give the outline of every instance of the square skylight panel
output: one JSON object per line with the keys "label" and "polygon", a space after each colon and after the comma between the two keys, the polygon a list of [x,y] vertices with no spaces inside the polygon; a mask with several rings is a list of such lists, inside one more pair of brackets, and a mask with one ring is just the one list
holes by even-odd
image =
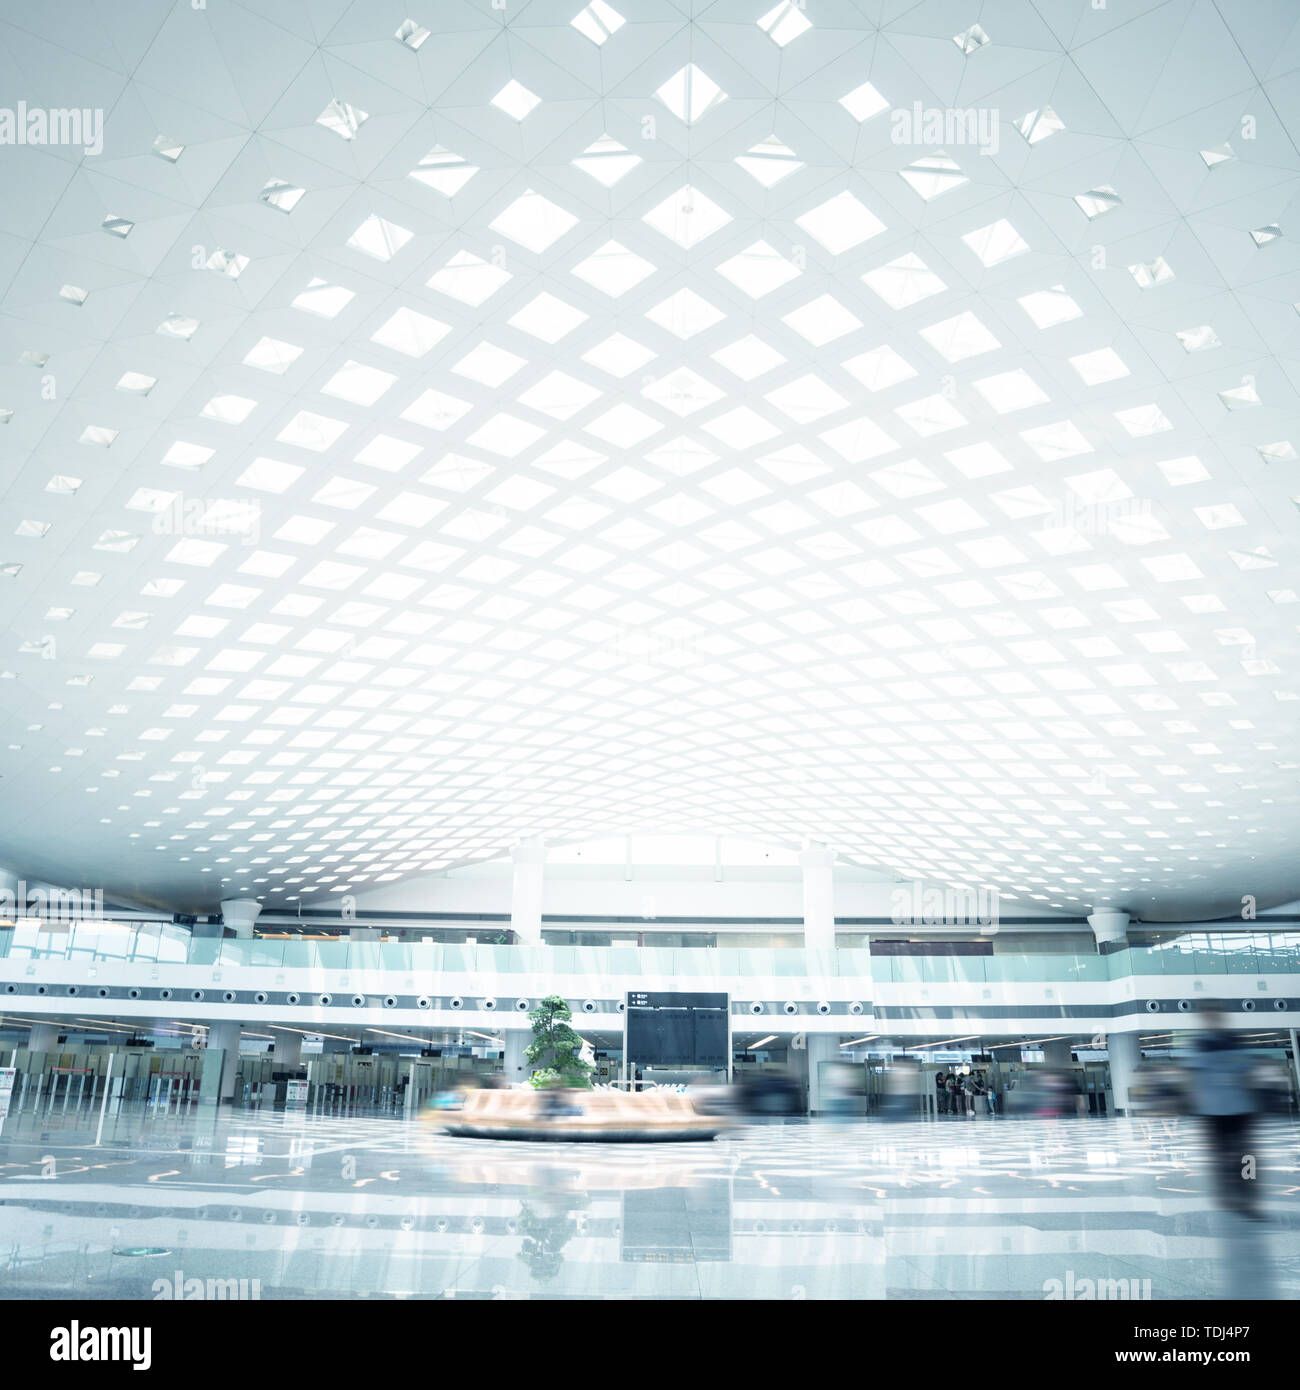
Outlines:
{"label": "square skylight panel", "polygon": [[619,404],[587,424],[586,429],[593,434],[618,447],[633,448],[664,427],[659,422],[629,404]]}
{"label": "square skylight panel", "polygon": [[750,334],[711,354],[711,358],[743,380],[752,380],[786,361],[783,355],[754,335]]}
{"label": "square skylight panel", "polygon": [[572,214],[529,188],[490,223],[491,228],[537,254],[544,251],[576,225],[578,219]]}
{"label": "square skylight panel", "polygon": [[962,239],[985,267],[993,267],[1028,250],[1028,245],[1008,220],[1002,219],[964,235]]}
{"label": "square skylight panel", "polygon": [[704,424],[703,428],[729,448],[746,449],[762,443],[775,436],[779,431],[768,421],[745,405],[734,409]]}
{"label": "square skylight panel", "polygon": [[861,321],[831,295],[826,294],[783,316],[783,322],[815,346],[820,347],[861,327]]}
{"label": "square skylight panel", "polygon": [[391,260],[412,238],[412,232],[373,213],[358,227],[348,239],[347,244],[366,255],[384,262]]}
{"label": "square skylight panel", "polygon": [[974,387],[997,413],[1003,414],[1041,404],[1049,400],[1048,396],[1025,371],[1018,369],[975,381]]}
{"label": "square skylight panel", "polygon": [[758,19],[757,24],[778,46],[782,48],[812,27],[805,14],[805,5],[802,0],[782,0],[777,6]]}
{"label": "square skylight panel", "polygon": [[452,366],[451,370],[457,374],[493,388],[498,387],[527,364],[527,360],[487,342],[482,342]]}
{"label": "square skylight panel", "polygon": [[368,113],[337,99],[332,99],[321,114],[316,118],[316,122],[345,140],[351,141],[355,138],[361,126],[368,118]]}
{"label": "square skylight panel", "polygon": [[294,185],[283,179],[271,178],[264,186],[259,195],[259,201],[285,214],[291,213],[306,192],[304,188]]}
{"label": "square skylight panel", "polygon": [[322,394],[334,396],[362,406],[373,406],[397,379],[395,375],[349,360],[321,387]]}
{"label": "square skylight panel", "polygon": [[1144,437],[1148,435],[1173,429],[1173,424],[1164,414],[1157,404],[1153,403],[1115,412],[1115,417],[1128,433],[1135,437]]}
{"label": "square skylight panel", "polygon": [[327,319],[334,319],[355,296],[355,292],[338,285],[332,284],[320,278],[313,278],[305,289],[298,294],[292,302],[293,306]]}
{"label": "square skylight panel", "polygon": [[1173,270],[1162,257],[1156,257],[1152,262],[1130,265],[1128,269],[1139,287],[1144,290],[1171,281],[1175,278]]}
{"label": "square skylight panel", "polygon": [[686,250],[716,232],[732,220],[731,216],[700,191],[686,184],[644,215],[643,221]]}
{"label": "square skylight panel", "polygon": [[694,63],[689,63],[675,73],[655,91],[656,97],[676,116],[689,126],[726,99],[726,93]]}
{"label": "square skylight panel", "polygon": [[512,459],[541,438],[545,432],[543,428],[518,419],[505,413],[498,413],[467,438],[468,442],[478,448]]}
{"label": "square skylight panel", "polygon": [[679,338],[686,340],[718,323],[726,315],[691,290],[683,288],[647,311],[645,316]]}
{"label": "square skylight panel", "polygon": [[412,309],[403,307],[395,311],[392,316],[371,335],[370,341],[413,358],[423,357],[452,330],[449,325]]}
{"label": "square skylight panel", "polygon": [[889,109],[891,104],[870,82],[865,82],[839,99],[840,103],[855,121],[861,123]]}
{"label": "square skylight panel", "polygon": [[395,32],[394,38],[413,52],[417,52],[430,35],[431,31],[409,18],[401,23]]}
{"label": "square skylight panel", "polygon": [[1100,185],[1074,197],[1075,202],[1089,220],[1093,220],[1123,205],[1122,201],[1114,188],[1108,185]]}
{"label": "square skylight panel", "polygon": [[1126,365],[1112,348],[1107,347],[1069,358],[1070,363],[1087,386],[1098,385],[1127,376],[1130,372]]}
{"label": "square skylight panel", "polygon": [[1176,336],[1186,352],[1190,353],[1208,350],[1222,346],[1221,341],[1213,328],[1208,325],[1202,325],[1193,328],[1177,331]]}
{"label": "square skylight panel", "polygon": [[469,403],[433,389],[427,389],[401,413],[401,418],[410,422],[441,431],[451,427],[473,408]]}
{"label": "square skylight panel", "polygon": [[567,420],[598,398],[602,392],[588,384],[560,371],[552,371],[519,397],[519,403],[559,420]]}
{"label": "square skylight panel", "polygon": [[799,423],[810,423],[848,406],[849,402],[819,377],[810,373],[780,387],[765,393],[765,398],[785,415]]}
{"label": "square skylight panel", "polygon": [[925,437],[959,427],[968,423],[966,419],[956,408],[948,397],[938,393],[897,407],[895,413],[917,433]]}
{"label": "square skylight panel", "polygon": [[919,330],[921,336],[950,364],[999,348],[1000,343],[976,316],[968,310],[951,318]]}
{"label": "square skylight panel", "polygon": [[681,366],[667,375],[650,382],[643,388],[642,396],[682,417],[688,416],[720,399],[724,394],[693,370]]}
{"label": "square skylight panel", "polygon": [[284,426],[277,436],[277,440],[320,452],[327,450],[338,440],[348,427],[347,423],[311,412],[300,411]]}
{"label": "square skylight panel", "polygon": [[586,320],[588,316],[582,311],[560,300],[544,290],[516,312],[508,321],[510,325],[553,345]]}
{"label": "square skylight panel", "polygon": [[735,163],[765,188],[772,188],[783,179],[805,167],[792,150],[774,134],[750,148],[748,152],[735,158]]}
{"label": "square skylight panel", "polygon": [[625,18],[603,0],[590,0],[589,4],[578,13],[570,22],[572,26],[594,43],[601,46],[625,24]]}
{"label": "square skylight panel", "polygon": [[221,395],[210,398],[200,410],[200,415],[205,418],[231,424],[242,424],[257,406],[258,402],[249,398],[233,395]]}
{"label": "square skylight panel", "polygon": [[892,308],[898,311],[946,289],[946,284],[914,253],[909,252],[861,276],[862,280]]}
{"label": "square skylight panel", "polygon": [[1028,144],[1034,145],[1065,129],[1064,123],[1050,105],[1028,112],[1015,123],[1017,128]]}
{"label": "square skylight panel", "polygon": [[798,277],[801,271],[767,242],[760,239],[717,267],[718,273],[756,300]]}
{"label": "square skylight panel", "polygon": [[612,187],[642,162],[641,157],[632,153],[626,146],[605,133],[571,161],[574,166],[606,187]]}
{"label": "square skylight panel", "polygon": [[522,121],[531,113],[540,102],[540,98],[516,80],[512,79],[490,100],[492,104],[517,121]]}
{"label": "square skylight panel", "polygon": [[621,379],[636,371],[656,357],[655,352],[620,333],[615,333],[590,349],[582,355],[582,360],[590,365]]}
{"label": "square skylight panel", "polygon": [[447,197],[454,197],[479,170],[467,160],[440,145],[435,145],[420,161],[408,176]]}
{"label": "square skylight panel", "polygon": [[914,160],[907,168],[899,171],[900,175],[923,200],[929,201],[960,186],[968,181],[955,161],[941,151]]}
{"label": "square skylight panel", "polygon": [[849,191],[845,190],[796,219],[796,223],[831,253],[837,255],[849,250],[885,230],[885,225]]}
{"label": "square skylight panel", "polygon": [[263,337],[255,344],[243,358],[244,364],[275,374],[284,374],[303,352],[301,347],[279,340]]}
{"label": "square skylight panel", "polygon": [[1044,462],[1052,462],[1092,451],[1092,446],[1072,421],[1067,420],[1022,431],[1021,436]]}
{"label": "square skylight panel", "polygon": [[460,251],[426,282],[428,287],[473,307],[480,305],[512,278],[510,272],[467,251]]}
{"label": "square skylight panel", "polygon": [[1029,293],[1019,298],[1018,302],[1038,328],[1044,329],[1082,316],[1082,310],[1061,284],[1048,289]]}
{"label": "square skylight panel", "polygon": [[617,241],[609,240],[573,268],[571,273],[612,297],[620,297],[656,271],[655,266]]}
{"label": "square skylight panel", "polygon": [[915,376],[917,372],[893,348],[886,344],[858,355],[844,362],[842,366],[864,386],[873,392],[889,388]]}

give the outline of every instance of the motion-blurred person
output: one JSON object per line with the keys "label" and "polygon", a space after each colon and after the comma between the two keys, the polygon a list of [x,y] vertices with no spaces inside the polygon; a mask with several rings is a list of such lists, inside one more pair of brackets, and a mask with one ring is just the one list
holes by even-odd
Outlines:
{"label": "motion-blurred person", "polygon": [[941,1069],[935,1076],[935,1083],[937,1099],[937,1114],[946,1114],[948,1110],[947,1074]]}
{"label": "motion-blurred person", "polygon": [[1243,1176],[1244,1159],[1252,1152],[1252,1139],[1258,1107],[1258,1094],[1252,1082],[1255,1062],[1226,1028],[1226,1015],[1214,1008],[1204,1014],[1204,1031],[1195,1039],[1188,1063],[1192,1112],[1202,1117],[1210,1150],[1212,1167],[1218,1200],[1226,1209],[1253,1219],[1259,1219],[1255,1179]]}
{"label": "motion-blurred person", "polygon": [[900,1121],[913,1118],[916,1113],[923,1083],[919,1066],[914,1062],[901,1061],[887,1066],[882,1073],[878,1113],[880,1119],[887,1121]]}

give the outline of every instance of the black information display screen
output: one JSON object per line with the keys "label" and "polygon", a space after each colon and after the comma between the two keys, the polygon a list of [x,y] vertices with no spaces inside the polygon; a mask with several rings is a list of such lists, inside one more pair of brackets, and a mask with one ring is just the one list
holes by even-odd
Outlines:
{"label": "black information display screen", "polygon": [[629,993],[627,1000],[627,1059],[636,1066],[704,1065],[722,1068],[727,1067],[729,1046],[727,996],[722,993]]}

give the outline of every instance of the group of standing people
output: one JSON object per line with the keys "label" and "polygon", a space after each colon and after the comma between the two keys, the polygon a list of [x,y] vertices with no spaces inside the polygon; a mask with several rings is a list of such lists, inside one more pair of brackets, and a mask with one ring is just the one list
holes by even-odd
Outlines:
{"label": "group of standing people", "polygon": [[985,1106],[990,1115],[995,1113],[995,1092],[991,1083],[986,1079],[983,1070],[966,1074],[956,1071],[947,1074],[941,1070],[936,1074],[935,1081],[938,1113],[974,1117],[980,1107]]}

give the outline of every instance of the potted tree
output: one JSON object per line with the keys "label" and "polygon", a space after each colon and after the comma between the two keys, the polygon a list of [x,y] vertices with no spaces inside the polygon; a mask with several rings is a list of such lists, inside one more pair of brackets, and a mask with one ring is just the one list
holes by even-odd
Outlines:
{"label": "potted tree", "polygon": [[570,1024],[571,1011],[566,1001],[558,996],[550,996],[541,1000],[538,1006],[529,1012],[534,1039],[524,1053],[534,1070],[529,1083],[539,1090],[559,1088],[591,1089],[590,1074],[594,1069],[593,1064],[581,1058],[583,1040]]}

